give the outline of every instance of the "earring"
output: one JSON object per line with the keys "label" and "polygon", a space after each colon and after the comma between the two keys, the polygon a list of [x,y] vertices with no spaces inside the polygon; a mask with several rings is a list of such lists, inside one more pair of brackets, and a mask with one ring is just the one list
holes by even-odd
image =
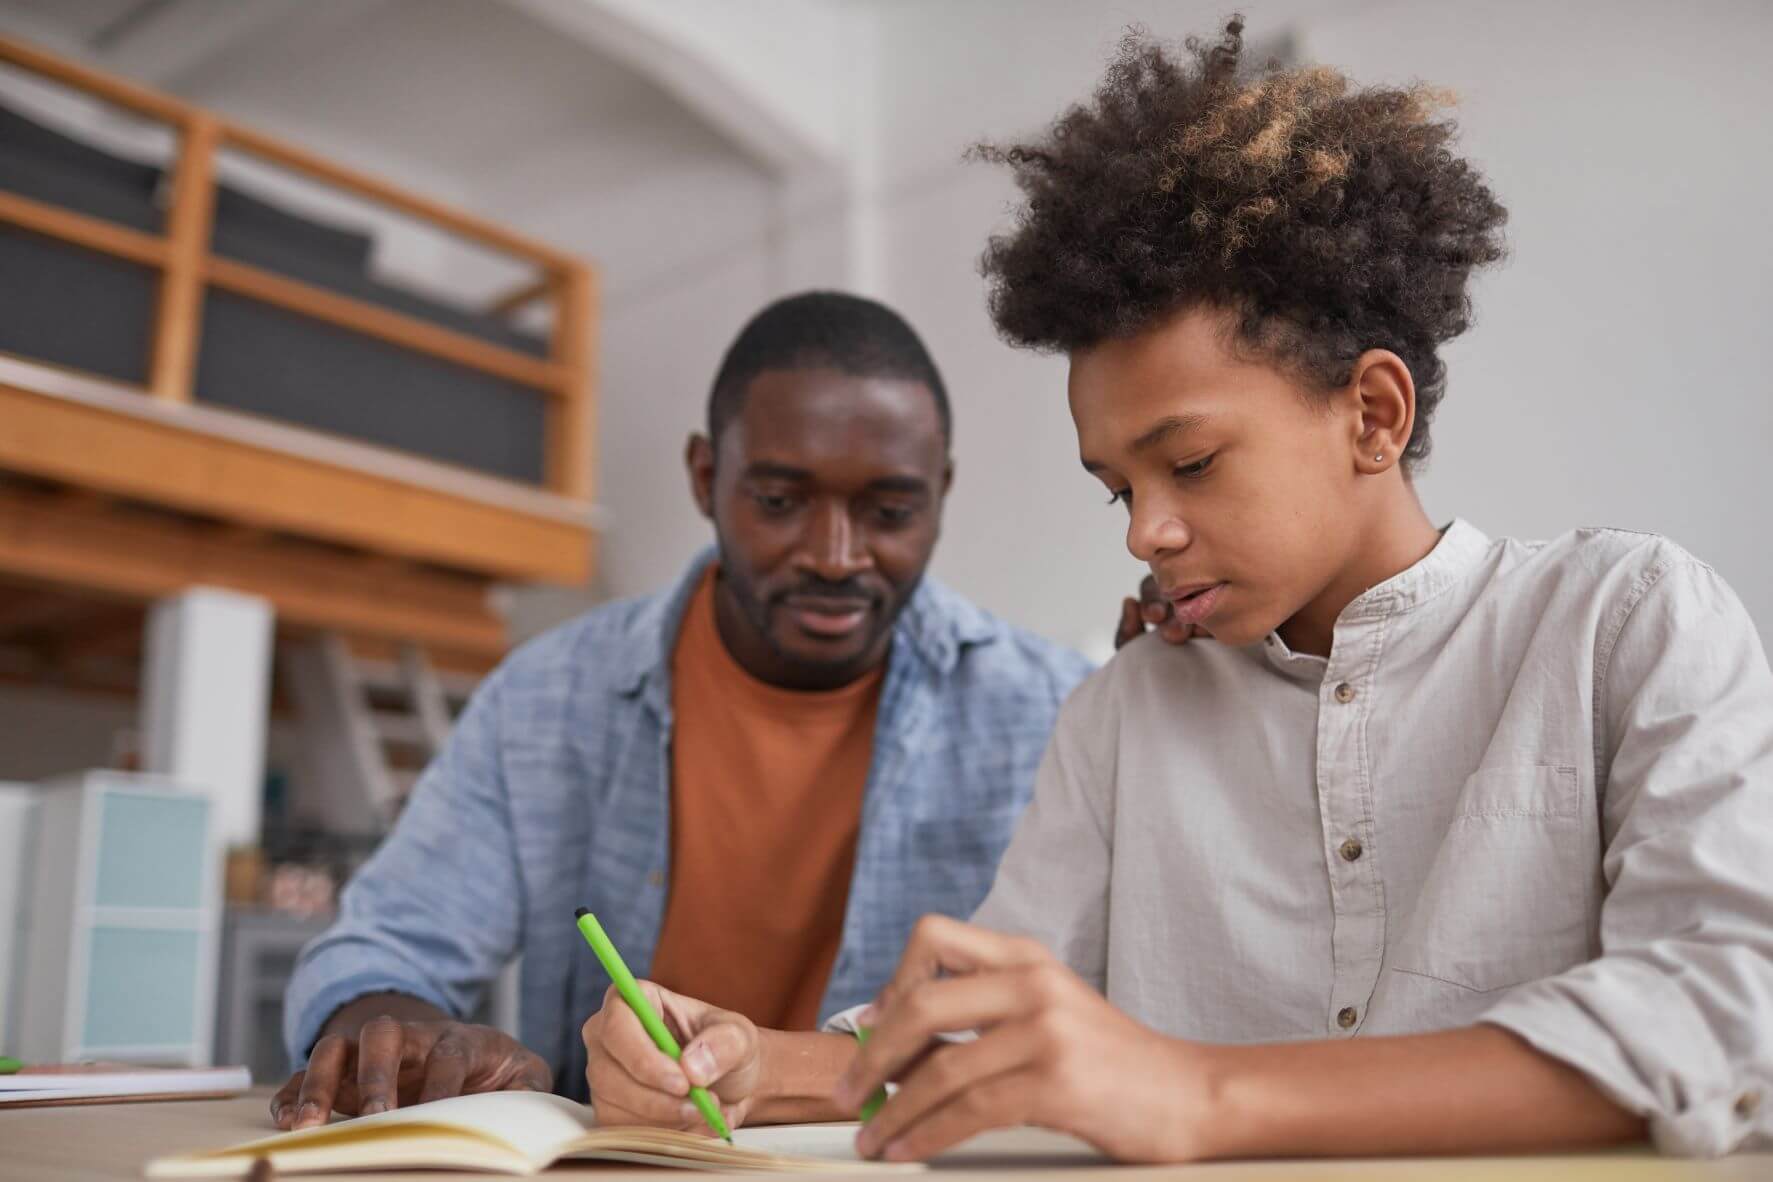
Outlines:
{"label": "earring", "polygon": [[1374,456],[1375,462],[1383,462],[1384,458],[1383,452]]}

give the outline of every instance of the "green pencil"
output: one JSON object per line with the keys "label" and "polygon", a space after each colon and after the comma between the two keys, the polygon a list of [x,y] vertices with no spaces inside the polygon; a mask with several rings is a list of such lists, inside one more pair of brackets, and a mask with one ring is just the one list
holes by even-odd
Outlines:
{"label": "green pencil", "polygon": [[[593,913],[582,907],[576,911],[577,926],[621,995],[660,1050],[676,1061],[681,1060],[681,1048],[641,990],[632,974]],[[730,1130],[721,1115],[718,1104],[704,1087],[691,1085],[689,1098],[714,1131],[729,1143],[733,1140]]]}
{"label": "green pencil", "polygon": [[14,1074],[22,1070],[23,1063],[16,1059],[0,1055],[0,1075]]}

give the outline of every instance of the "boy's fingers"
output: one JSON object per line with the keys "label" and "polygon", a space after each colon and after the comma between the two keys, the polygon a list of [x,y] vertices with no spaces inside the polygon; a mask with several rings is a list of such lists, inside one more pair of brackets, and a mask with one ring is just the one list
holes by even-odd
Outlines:
{"label": "boy's fingers", "polygon": [[861,1155],[872,1156],[939,1109],[950,1104],[986,1080],[1021,1067],[1038,1053],[1038,1045],[1030,1038],[1026,1023],[1009,1023],[972,1042],[940,1046],[899,1076],[899,1089],[863,1129],[856,1146]]}
{"label": "boy's fingers", "polygon": [[675,1096],[687,1095],[688,1086],[683,1069],[655,1045],[631,1009],[618,997],[606,1007],[602,1015],[601,1034],[603,1052],[640,1085]]}
{"label": "boy's fingers", "polygon": [[937,914],[929,914],[920,919],[914,928],[898,967],[887,988],[888,993],[900,994],[942,972],[965,973],[991,968],[1007,968],[1050,960],[1050,954],[1037,942],[1027,938],[1007,935]]}
{"label": "boy's fingers", "polygon": [[693,1085],[711,1087],[733,1070],[747,1062],[754,1052],[755,1042],[749,1028],[733,1015],[724,1015],[707,1024],[684,1049],[681,1062],[682,1072]]}
{"label": "boy's fingers", "polygon": [[[853,1107],[887,1080],[903,1080],[913,1062],[926,1052],[939,1034],[991,1027],[1023,1015],[1039,1003],[1040,992],[1031,987],[1026,973],[1011,971],[995,971],[925,982],[918,987],[900,992],[882,1013],[869,1038],[841,1078],[835,1097],[842,1106]],[[931,1053],[932,1063],[942,1056]]]}
{"label": "boy's fingers", "polygon": [[605,1060],[590,1067],[587,1080],[600,1124],[641,1124],[660,1127],[684,1127],[682,1109],[686,1101],[683,1097],[663,1092],[637,1081],[613,1061]]}
{"label": "boy's fingers", "polygon": [[922,1160],[934,1156],[983,1132],[1027,1123],[1027,1115],[1035,1089],[1040,1085],[1025,1072],[1013,1071],[977,1083],[949,1102],[926,1112],[924,1117],[898,1133],[896,1137],[883,1143],[875,1152],[889,1160],[900,1161]]}

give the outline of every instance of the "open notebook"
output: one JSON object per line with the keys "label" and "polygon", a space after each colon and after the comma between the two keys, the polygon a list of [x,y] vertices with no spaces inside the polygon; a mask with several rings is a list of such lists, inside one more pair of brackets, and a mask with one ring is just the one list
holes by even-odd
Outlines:
{"label": "open notebook", "polygon": [[252,1141],[226,1149],[154,1160],[145,1168],[148,1178],[244,1177],[258,1158],[266,1158],[279,1175],[345,1170],[444,1168],[531,1175],[565,1159],[609,1160],[707,1170],[787,1173],[847,1170],[875,1172],[916,1170],[922,1167],[859,1161],[853,1148],[855,1125],[804,1125],[739,1129],[735,1145],[697,1134],[637,1127],[597,1128],[590,1108],[551,1094],[502,1092],[457,1097]]}

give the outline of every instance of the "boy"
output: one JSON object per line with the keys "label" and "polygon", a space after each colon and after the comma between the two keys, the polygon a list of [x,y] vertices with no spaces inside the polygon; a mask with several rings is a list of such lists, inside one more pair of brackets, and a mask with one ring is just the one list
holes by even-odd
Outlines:
{"label": "boy", "polygon": [[[1773,677],[1739,601],[1711,570],[1661,538],[1583,530],[1543,545],[1490,540],[1462,520],[1436,530],[1412,488],[1445,379],[1437,348],[1467,327],[1470,271],[1501,258],[1504,212],[1475,170],[1448,150],[1453,131],[1425,89],[1360,89],[1324,68],[1239,76],[1241,21],[1184,65],[1134,37],[1090,104],[1068,111],[1045,139],[983,153],[1013,168],[1028,203],[984,257],[997,326],[1012,343],[1069,354],[1070,402],[1084,463],[1129,515],[1127,540],[1173,608],[1164,635],[1212,641],[1131,643],[1064,706],[1028,812],[974,921],[924,920],[869,1015],[873,1033],[823,1109],[787,1101],[820,1093],[818,1054],[801,1068],[729,1073],[758,1038],[736,1025],[701,1029],[689,1078],[760,1118],[850,1114],[884,1080],[900,1088],[860,1134],[867,1155],[925,1158],[985,1128],[1029,1122],[1070,1131],[1121,1159],[1154,1161],[1261,1155],[1509,1152],[1653,1139],[1665,1151],[1708,1155],[1766,1141],[1773,1119]],[[617,1009],[586,1027],[591,1053],[680,1097],[686,1081]]]}
{"label": "boy", "polygon": [[[1653,535],[1586,529],[1543,544],[1488,539],[1463,521],[1435,530],[1410,483],[1445,383],[1436,347],[1467,327],[1469,272],[1500,257],[1504,212],[1473,168],[1447,150],[1453,130],[1423,88],[1361,90],[1325,68],[1238,76],[1241,22],[1184,65],[1131,39],[1090,105],[1070,110],[1046,139],[983,153],[1012,167],[1027,199],[1016,226],[984,255],[995,322],[1011,342],[1070,355],[1069,395],[1084,464],[1129,513],[1128,543],[1174,610],[1171,632],[1206,633],[1218,643],[1133,643],[1066,703],[1026,817],[972,926],[935,917],[921,926],[871,1015],[875,1033],[837,1090],[847,1106],[890,1078],[901,1088],[860,1136],[862,1150],[890,1158],[923,1158],[983,1128],[1026,1121],[1070,1130],[1122,1159],[1503,1151],[1583,1147],[1650,1136],[1666,1152],[1710,1155],[1769,1140],[1773,1102],[1773,674],[1739,600],[1709,567]],[[979,1028],[976,1042],[940,1045],[937,1032]]]}

